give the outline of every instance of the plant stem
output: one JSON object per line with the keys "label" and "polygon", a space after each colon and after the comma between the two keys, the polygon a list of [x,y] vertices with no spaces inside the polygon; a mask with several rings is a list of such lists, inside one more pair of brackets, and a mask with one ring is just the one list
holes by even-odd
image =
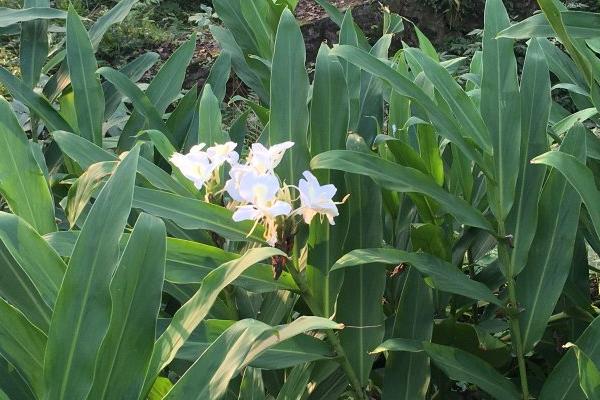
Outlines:
{"label": "plant stem", "polygon": [[[357,397],[357,400],[366,400],[366,396],[359,379],[349,361],[337,335],[332,329],[325,331],[327,338],[337,355],[337,360],[345,374]],[[300,294],[312,312],[313,314],[321,316],[313,300],[310,289],[303,274],[297,269],[295,265],[290,265],[288,270],[300,290]]]}
{"label": "plant stem", "polygon": [[[498,246],[498,256],[501,263],[504,266],[506,273],[509,301],[507,307],[510,322],[511,334],[511,340],[516,353],[520,378],[522,392],[524,400],[529,400],[529,394],[527,374],[523,344],[520,329],[520,325],[518,317],[518,305],[516,291],[516,285],[513,266],[510,255],[509,245],[506,241],[501,239]],[[506,235],[505,229],[503,221],[499,221],[499,233],[502,238]]]}

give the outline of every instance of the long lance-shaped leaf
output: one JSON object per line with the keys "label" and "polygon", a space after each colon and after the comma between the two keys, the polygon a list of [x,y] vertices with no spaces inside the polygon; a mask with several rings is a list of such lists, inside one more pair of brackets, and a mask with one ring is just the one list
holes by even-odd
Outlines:
{"label": "long lance-shaped leaf", "polygon": [[220,292],[242,274],[249,267],[267,258],[278,255],[283,255],[282,251],[272,248],[260,248],[251,250],[238,259],[224,264],[207,275],[200,287],[193,297],[176,312],[168,328],[157,340],[146,378],[143,394],[148,391],[161,370],[174,359],[177,352],[208,313]]}
{"label": "long lance-shaped leaf", "polygon": [[[268,80],[265,82],[250,68],[243,52],[229,29],[211,24],[210,29],[211,33],[218,42],[223,52],[227,52],[230,56],[233,69],[240,79],[249,87],[253,90],[264,104],[268,104],[269,100],[269,91],[265,88],[268,84]],[[214,2],[216,9],[218,3]],[[227,0],[221,3],[229,3]]]}
{"label": "long lance-shaped leaf", "polygon": [[[166,269],[165,280],[172,283],[184,285],[189,284],[199,284],[211,272],[222,264],[240,258],[239,254],[227,252],[219,248],[201,243],[169,237],[167,241]],[[278,280],[273,280],[271,266],[267,264],[257,264],[247,269],[233,284],[250,291],[260,293],[280,290],[299,291],[297,286],[288,272],[284,271]],[[63,231],[45,235],[44,239],[63,257],[70,257],[79,234],[75,231]],[[129,234],[124,234],[121,241],[124,248],[129,238]]]}
{"label": "long lance-shaped leaf", "polygon": [[3,243],[0,243],[0,296],[23,312],[30,321],[42,331],[47,332],[49,328],[52,312],[52,308],[46,303],[21,264],[12,255]]}
{"label": "long lance-shaped leaf", "polygon": [[35,159],[29,142],[26,135],[15,117],[8,103],[0,96],[0,146],[3,150],[3,156],[0,160],[0,193],[6,201],[12,212],[21,217],[35,227],[41,235],[56,230],[53,199],[43,173]]}
{"label": "long lance-shaped leaf", "polygon": [[485,285],[480,282],[474,281],[450,264],[436,257],[426,253],[413,253],[400,250],[384,248],[375,248],[371,249],[360,249],[351,251],[338,260],[332,269],[333,270],[352,267],[366,263],[378,263],[383,264],[398,265],[402,263],[408,263],[424,275],[430,278],[433,284],[436,289],[450,293],[462,295],[473,299],[486,301],[498,305],[502,304]]}
{"label": "long lance-shaped leaf", "polygon": [[[0,391],[4,391],[5,398],[6,400],[13,399],[34,400],[36,398],[31,391],[31,389],[20,374],[15,368],[14,366],[7,361],[0,355],[0,374],[3,378],[0,382]],[[0,399],[1,398],[1,392],[0,393]]]}
{"label": "long lance-shaped leaf", "polygon": [[309,85],[308,77],[305,67],[305,48],[302,34],[293,14],[286,8],[282,13],[276,37],[275,48],[272,64],[271,87],[271,95],[270,99],[271,107],[268,142],[272,145],[287,141],[291,141],[295,143],[293,150],[286,153],[278,168],[278,173],[281,179],[290,185],[298,181],[302,172],[308,168],[309,158],[307,140],[307,131],[309,123],[309,116],[307,104]]}
{"label": "long lance-shaped leaf", "polygon": [[600,372],[596,364],[580,349],[576,345],[572,345],[574,351],[577,359],[578,371],[580,387],[587,397],[589,399],[596,399],[600,398]]}
{"label": "long lance-shaped leaf", "polygon": [[546,169],[540,166],[531,165],[530,161],[536,156],[541,154],[548,150],[547,127],[551,104],[550,79],[548,68],[543,52],[537,40],[533,39],[529,44],[525,61],[521,84],[521,151],[520,170],[515,195],[515,202],[508,219],[508,228],[514,237],[514,247],[511,254],[511,261],[515,275],[519,274],[525,265],[538,222],[538,203],[541,193]]}
{"label": "long lance-shaped leaf", "polygon": [[206,143],[210,146],[217,144],[221,144],[226,142],[226,136],[222,128],[222,117],[220,107],[220,102],[213,92],[210,84],[205,84],[202,95],[199,101],[199,120],[197,140],[194,144],[202,143]]}
{"label": "long lance-shaped leaf", "polygon": [[[584,76],[588,85],[593,85],[594,73],[592,64],[586,53],[591,53],[591,50],[585,47],[585,43],[573,39],[567,30],[561,11],[566,11],[566,7],[561,3],[554,0],[538,0],[538,4],[548,19],[548,21],[556,33],[556,35],[575,62]],[[595,57],[592,53],[592,57]]]}
{"label": "long lance-shaped leaf", "polygon": [[450,347],[429,343],[423,343],[424,350],[430,356],[432,361],[447,375],[453,380],[471,382],[498,400],[516,400],[521,398],[518,391],[512,382],[495,370],[491,365],[477,357],[465,351]]}
{"label": "long lance-shaped leaf", "polygon": [[139,397],[145,377],[141,372],[147,369],[154,346],[157,316],[159,312],[164,275],[166,246],[166,230],[163,222],[159,219],[143,213],[139,218],[130,237],[110,286],[112,308],[109,329],[100,349],[94,377],[94,382],[88,398],[128,398],[135,399]]}
{"label": "long lance-shaped leaf", "polygon": [[[498,33],[498,37],[502,37],[515,39],[544,38],[555,37],[557,34],[545,14],[540,13],[514,24]],[[567,32],[574,39],[592,39],[600,36],[600,17],[599,13],[580,11],[562,11],[560,14]]]}
{"label": "long lance-shaped leaf", "polygon": [[[519,315],[522,341],[525,351],[529,351],[541,339],[549,319],[561,294],[572,263],[573,246],[576,236],[581,205],[581,198],[558,171],[552,171],[550,177],[546,183],[539,203],[539,221],[525,268],[517,277],[517,297],[523,310]],[[586,151],[584,127],[580,127],[572,130],[565,139],[561,147],[561,153],[567,154],[579,161],[585,161]]]}
{"label": "long lance-shaped leaf", "polygon": [[504,222],[513,205],[516,185],[519,170],[521,140],[519,84],[517,74],[517,65],[514,52],[514,43],[512,39],[496,38],[498,32],[510,25],[508,14],[501,0],[487,0],[485,7],[485,23],[482,60],[483,66],[481,89],[481,114],[491,136],[493,149],[493,164],[495,168],[495,183],[488,182],[489,200],[491,210],[499,220]]}
{"label": "long lance-shaped leaf", "polygon": [[[44,20],[25,22],[21,24],[21,30],[19,56],[21,76],[24,82],[29,86],[33,88],[38,83],[42,69],[48,56],[48,34],[47,29],[48,25],[48,21]],[[50,7],[50,0],[25,0],[23,3],[23,8],[42,7]]]}
{"label": "long lance-shaped leaf", "polygon": [[[420,275],[416,268],[410,268],[403,283],[401,295],[396,312],[393,329],[392,337],[418,341],[430,341],[432,336],[434,309],[432,292]],[[430,376],[430,362],[426,354],[420,353],[401,352],[403,353],[390,353],[386,361],[383,400],[424,400],[429,386]]]}
{"label": "long lance-shaped leaf", "polygon": [[44,374],[48,399],[86,399],[91,388],[94,374],[94,366],[98,353],[98,349],[108,329],[110,314],[110,301],[109,284],[118,260],[119,239],[125,227],[130,213],[139,152],[139,147],[135,147],[118,167],[101,192],[86,219],[70,260],[56,304],[49,333],[45,359]]}
{"label": "long lance-shaped leaf", "polygon": [[[159,60],[159,54],[152,52],[148,52],[141,55],[118,70],[130,78],[132,82],[136,82]],[[109,82],[104,82],[102,86],[105,96],[105,113],[104,118],[109,119],[114,113],[121,102],[123,95]]]}
{"label": "long lance-shaped leaf", "polygon": [[174,386],[164,398],[169,399],[217,399],[223,397],[231,379],[237,375],[240,366],[250,350],[253,343],[266,333],[272,331],[272,327],[259,321],[247,319],[238,322],[228,329],[214,341]]}
{"label": "long lance-shaped leaf", "polygon": [[371,177],[383,187],[387,189],[402,192],[426,194],[438,202],[441,207],[451,214],[460,222],[468,225],[490,230],[490,224],[479,211],[461,199],[454,196],[438,186],[432,178],[415,169],[399,165],[372,155],[346,150],[334,150],[315,156],[311,162],[311,167],[317,169],[325,168],[342,170],[348,172],[365,175]]}
{"label": "long lance-shaped leaf", "polygon": [[[133,6],[139,0],[121,0],[115,6],[102,16],[91,26],[88,35],[95,51],[97,49],[104,35],[112,25],[123,21]],[[44,87],[43,94],[50,99],[55,99],[71,82],[67,61],[62,63],[59,69],[50,79]],[[66,50],[56,55],[57,59],[56,63],[61,62],[66,54]]]}
{"label": "long lance-shaped leaf", "polygon": [[44,351],[47,339],[45,335],[37,328],[18,310],[10,305],[0,298],[0,336],[2,339],[0,342],[0,354],[13,365],[26,380],[37,396],[42,397],[44,392],[43,373]]}
{"label": "long lance-shaped leaf", "polygon": [[[60,257],[27,222],[12,214],[0,213],[0,241],[2,241],[3,277],[0,292],[4,298],[21,310],[33,323],[45,332],[48,330],[51,314],[50,310],[54,307],[66,266]],[[12,272],[12,277],[8,278]]]}
{"label": "long lance-shaped leaf", "polygon": [[159,130],[168,134],[168,128],[163,120],[160,112],[155,108],[147,94],[143,92],[124,74],[118,71],[108,67],[102,67],[97,72],[110,82],[120,91],[131,100],[138,114],[144,118],[147,119],[151,128]]}
{"label": "long lance-shaped leaf", "polygon": [[[352,125],[351,129],[355,130],[365,141],[369,146],[373,143],[375,138],[383,125],[384,113],[384,100],[383,96],[385,83],[376,76],[364,70],[360,72],[360,85],[359,108],[358,110],[359,118],[358,124],[355,129]],[[371,55],[379,59],[387,59],[392,38],[392,34],[386,34],[381,37],[373,46],[370,51]],[[349,85],[355,85],[353,82],[349,81]]]}
{"label": "long lance-shaped leaf", "polygon": [[89,31],[89,37],[94,49],[97,49],[104,35],[112,25],[122,22],[127,17],[132,7],[140,0],[120,0],[116,5],[98,19],[91,27]]}
{"label": "long lance-shaped leaf", "polygon": [[[344,148],[349,122],[349,107],[347,89],[342,67],[335,57],[331,56],[327,45],[322,45],[317,56],[315,78],[313,85],[313,99],[311,103],[310,142],[310,150],[312,155],[316,155],[325,151]],[[319,307],[322,316],[331,316],[334,312],[335,300],[342,284],[343,274],[339,273],[330,274],[329,270],[336,260],[343,255],[343,244],[348,228],[347,214],[342,210],[340,217],[333,226],[326,222],[314,217],[309,229],[309,239],[308,262],[306,275],[315,303],[315,307]],[[334,184],[340,194],[345,193],[345,183],[343,173],[338,171],[324,170],[314,172],[321,184]]]}
{"label": "long lance-shaped leaf", "polygon": [[104,117],[104,95],[99,78],[95,73],[98,68],[91,42],[82,22],[72,6],[71,6],[68,13],[67,24],[66,45],[68,66],[75,98],[75,107],[79,135],[101,146],[102,142],[102,124]]}
{"label": "long lance-shaped leaf", "polygon": [[233,240],[250,240],[260,242],[264,242],[262,227],[257,227],[253,230],[253,225],[252,221],[236,222],[232,220],[233,212],[223,207],[203,201],[145,188],[136,187],[133,206],[143,210],[153,215],[171,220],[180,227],[184,229],[204,229],[212,231],[226,238]]}
{"label": "long lance-shaped leaf", "polygon": [[[360,96],[361,86],[356,82],[360,82],[361,72],[360,68],[341,58],[340,62],[344,72],[348,94],[349,108],[350,112],[349,119],[349,128],[353,130],[357,128],[360,115],[359,111],[360,105]],[[340,20],[339,44],[359,47],[358,34],[350,8],[343,16],[343,20]]]}
{"label": "long lance-shaped leaf", "polygon": [[58,9],[45,7],[35,7],[16,9],[0,7],[0,28],[7,27],[16,24],[36,20],[65,19],[67,15],[64,11]]}
{"label": "long lance-shaped leaf", "polygon": [[34,112],[43,120],[50,131],[60,130],[69,131],[74,131],[69,124],[52,106],[44,97],[34,92],[32,88],[28,86],[22,81],[11,74],[9,71],[0,66],[0,81],[15,99],[25,104],[30,110]]}
{"label": "long lance-shaped leaf", "polygon": [[262,377],[262,373],[260,369],[255,368],[251,367],[247,367],[244,371],[240,387],[238,400],[266,400],[264,384]]}
{"label": "long lance-shaped leaf", "polygon": [[[178,48],[164,64],[149,85],[145,93],[148,99],[162,121],[162,115],[179,94],[184,80],[187,67],[193,55],[196,45],[196,36],[192,35],[190,39]],[[161,130],[163,133],[168,134],[168,129],[158,122],[153,112],[150,119],[147,102],[144,99],[144,103],[134,103],[136,109],[128,121],[119,139],[118,148],[124,150],[131,148],[136,139],[136,136],[140,130],[144,129],[145,120],[149,119],[152,128]],[[138,95],[137,93],[133,99],[128,92],[127,96],[133,101],[137,101]]]}
{"label": "long lance-shaped leaf", "polygon": [[[100,162],[117,161],[117,156],[86,140],[75,134],[62,131],[52,133],[54,138],[58,144],[63,153],[73,160],[83,169],[87,169],[92,165]],[[150,161],[141,158],[138,163],[138,172],[145,178],[155,187],[162,190],[165,190],[185,196],[192,196],[193,194],[168,174]]]}
{"label": "long lance-shaped leaf", "polygon": [[[336,319],[348,327],[340,333],[340,342],[345,350],[348,361],[355,372],[362,386],[366,386],[374,359],[368,352],[383,339],[384,329],[383,325],[384,317],[381,301],[385,288],[385,270],[374,263],[365,262],[350,270],[344,271],[344,280],[336,304]],[[352,193],[347,206],[348,219],[352,225],[348,232],[344,245],[344,251],[367,247],[379,246],[383,241],[382,193],[372,179],[366,176],[347,174],[346,179],[348,191]],[[362,138],[357,135],[351,135],[348,140],[347,147],[363,151],[369,151]]]}
{"label": "long lance-shaped leaf", "polygon": [[170,399],[187,398],[194,399],[219,398],[224,394],[231,378],[235,377],[244,366],[248,364],[266,350],[290,338],[308,331],[323,329],[342,329],[342,325],[327,319],[316,317],[301,317],[289,324],[274,328],[261,322],[253,320],[244,320],[236,323],[226,331],[212,344],[208,348],[176,384],[166,398]]}
{"label": "long lance-shaped leaf", "polygon": [[[304,363],[320,360],[332,359],[335,355],[330,345],[325,342],[310,335],[299,335],[285,340],[281,339],[281,342],[267,349],[249,362],[252,367],[270,370],[288,368]],[[177,359],[195,362],[214,341],[228,328],[236,322],[234,321],[220,320],[205,320],[194,332],[193,336],[188,339],[184,345],[177,353]]]}
{"label": "long lance-shaped leaf", "polygon": [[[413,100],[427,112],[432,122],[439,130],[440,134],[458,146],[464,154],[483,168],[485,167],[481,154],[460,135],[461,129],[457,121],[447,114],[420,88],[408,78],[403,76],[392,68],[363,50],[350,46],[342,45],[334,48],[332,53],[384,80],[391,86],[393,90]],[[484,169],[487,174],[491,172]]]}
{"label": "long lance-shaped leaf", "polygon": [[[578,364],[575,349],[571,348],[560,360],[552,370],[546,380],[544,385],[541,390],[539,398],[546,400],[586,400],[587,397],[582,390],[579,384],[578,369]],[[597,366],[600,362],[600,342],[598,338],[600,334],[600,318],[596,317],[575,343],[579,349],[585,353]]]}
{"label": "long lance-shaped leaf", "polygon": [[[544,164],[553,167],[562,174],[579,194],[585,205],[588,211],[597,234],[600,234],[600,209],[597,204],[600,204],[600,192],[596,186],[594,176],[591,170],[583,163],[581,158],[561,152],[549,152],[535,158],[532,162],[538,164]],[[574,128],[581,137],[586,137],[585,129],[580,125]]]}
{"label": "long lance-shaped leaf", "polygon": [[482,149],[492,155],[492,148],[490,135],[486,126],[474,103],[444,67],[421,51],[413,48],[405,51],[413,57],[414,57],[423,70],[424,73],[451,108],[458,121],[462,126],[465,133],[463,136],[471,139]]}

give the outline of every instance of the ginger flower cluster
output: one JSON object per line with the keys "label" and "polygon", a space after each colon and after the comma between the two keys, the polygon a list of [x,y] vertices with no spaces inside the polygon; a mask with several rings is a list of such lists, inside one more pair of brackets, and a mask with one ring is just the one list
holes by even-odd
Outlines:
{"label": "ginger flower cluster", "polygon": [[[288,141],[268,148],[259,143],[254,143],[251,147],[248,155],[244,161],[240,161],[240,154],[235,151],[236,143],[217,144],[204,150],[206,145],[202,143],[192,147],[187,154],[174,153],[170,159],[171,163],[180,170],[183,176],[193,182],[194,186],[200,190],[204,188],[208,191],[219,183],[221,167],[228,167],[228,178],[219,192],[228,194],[227,206],[235,211],[232,217],[234,221],[255,220],[255,227],[261,223],[265,228],[265,239],[271,246],[275,246],[278,240],[278,230],[286,220],[298,215],[308,225],[315,216],[326,217],[330,224],[335,224],[334,219],[338,214],[337,203],[333,199],[338,189],[332,184],[320,185],[316,177],[309,171],[305,171],[297,186],[288,185],[280,180],[275,171],[287,150],[295,144]],[[291,191],[297,191],[298,195],[292,199]],[[297,208],[293,205],[299,201]]]}

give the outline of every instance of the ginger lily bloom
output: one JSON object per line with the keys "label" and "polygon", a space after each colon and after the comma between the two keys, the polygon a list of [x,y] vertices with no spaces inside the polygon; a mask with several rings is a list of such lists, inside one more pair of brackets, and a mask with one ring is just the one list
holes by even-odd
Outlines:
{"label": "ginger lily bloom", "polygon": [[185,155],[179,153],[175,153],[171,156],[170,161],[175,167],[177,167],[186,178],[192,181],[197,189],[202,189],[206,182],[211,179],[215,167],[211,162],[206,152],[201,151],[203,145],[199,145],[193,147],[189,153]]}
{"label": "ginger lily bloom", "polygon": [[289,141],[274,145],[268,148],[259,143],[255,143],[252,145],[248,160],[248,164],[261,174],[272,173],[277,166],[281,161],[287,149],[291,148],[295,143]]}
{"label": "ginger lily bloom", "polygon": [[239,159],[239,154],[235,150],[237,144],[233,142],[228,142],[224,144],[216,144],[206,150],[208,156],[213,165],[217,168],[227,162],[231,165],[235,165]]}
{"label": "ginger lily bloom", "polygon": [[337,193],[337,188],[331,184],[321,186],[315,176],[310,171],[306,171],[302,174],[306,179],[300,179],[298,187],[300,194],[301,207],[294,212],[302,215],[305,222],[309,224],[314,216],[318,214],[326,216],[331,225],[335,224],[334,219],[339,213],[336,204],[333,200],[333,196]]}

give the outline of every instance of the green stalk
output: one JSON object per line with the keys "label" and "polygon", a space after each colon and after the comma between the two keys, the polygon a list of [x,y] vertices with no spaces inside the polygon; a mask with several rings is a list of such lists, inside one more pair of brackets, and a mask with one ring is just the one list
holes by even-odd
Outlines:
{"label": "green stalk", "polygon": [[[367,400],[359,379],[349,361],[336,333],[332,330],[325,330],[327,338],[337,355],[337,360],[348,379],[357,397],[357,400]],[[314,315],[319,315],[313,301],[310,289],[303,274],[297,269],[295,265],[289,265],[288,270],[300,290],[300,294]]]}
{"label": "green stalk", "polygon": [[[509,300],[507,307],[510,322],[511,334],[511,338],[517,358],[522,392],[524,400],[529,400],[529,395],[527,373],[522,338],[521,339],[520,325],[518,317],[519,312],[516,291],[516,285],[513,265],[511,261],[509,250],[509,246],[506,240],[500,239],[498,247],[498,254],[501,264],[505,267],[507,282]],[[501,238],[504,238],[506,234],[503,220],[499,221],[499,233]]]}

